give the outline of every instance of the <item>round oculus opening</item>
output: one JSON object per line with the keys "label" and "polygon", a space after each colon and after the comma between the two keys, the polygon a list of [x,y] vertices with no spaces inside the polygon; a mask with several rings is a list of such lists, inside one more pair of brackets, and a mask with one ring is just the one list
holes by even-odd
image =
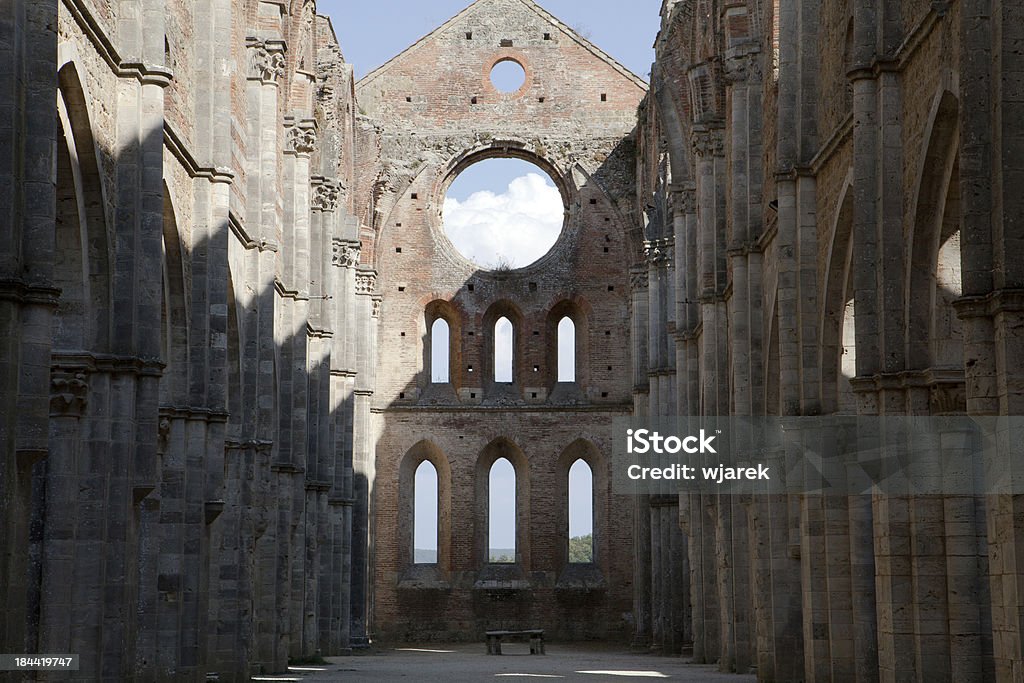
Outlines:
{"label": "round oculus opening", "polygon": [[453,180],[444,196],[442,219],[444,232],[460,254],[485,270],[510,270],[528,266],[543,257],[555,244],[562,230],[566,208],[562,195],[548,173],[538,165],[519,158],[487,158],[467,166]]}
{"label": "round oculus opening", "polygon": [[524,69],[521,64],[511,59],[506,59],[498,62],[491,68],[490,77],[493,86],[499,91],[503,93],[513,93],[519,90],[525,82],[526,75]]}

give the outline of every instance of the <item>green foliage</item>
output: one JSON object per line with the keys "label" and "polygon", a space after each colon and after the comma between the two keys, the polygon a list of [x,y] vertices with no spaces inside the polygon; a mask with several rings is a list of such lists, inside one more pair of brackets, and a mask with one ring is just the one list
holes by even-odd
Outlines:
{"label": "green foliage", "polygon": [[569,538],[569,563],[591,563],[594,561],[593,556],[593,541],[592,534],[580,536]]}

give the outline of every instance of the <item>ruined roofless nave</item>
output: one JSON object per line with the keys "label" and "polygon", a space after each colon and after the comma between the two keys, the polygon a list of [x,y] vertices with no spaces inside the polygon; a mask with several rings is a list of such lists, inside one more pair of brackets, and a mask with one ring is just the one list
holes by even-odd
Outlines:
{"label": "ruined roofless nave", "polygon": [[[641,79],[531,0],[480,0],[357,82],[315,0],[7,0],[0,7],[0,652],[80,653],[82,667],[67,680],[236,680],[286,669],[289,659],[342,654],[373,642],[478,641],[488,628],[544,628],[551,643],[597,640],[757,674],[759,681],[1024,681],[1024,496],[627,495],[612,486],[613,419],[632,416],[1024,415],[1024,5],[1014,0],[665,0],[650,77]],[[496,157],[532,162],[550,179],[563,205],[561,231],[546,255],[526,267],[481,268],[457,250],[442,228],[445,192],[463,170]],[[570,558],[569,470],[578,466],[590,476],[589,562]],[[507,466],[508,556],[492,562],[490,474]],[[436,520],[432,562],[417,557],[417,481],[429,469]],[[523,68],[523,86],[503,93],[487,76],[506,61]],[[556,350],[571,332],[572,368]]]}

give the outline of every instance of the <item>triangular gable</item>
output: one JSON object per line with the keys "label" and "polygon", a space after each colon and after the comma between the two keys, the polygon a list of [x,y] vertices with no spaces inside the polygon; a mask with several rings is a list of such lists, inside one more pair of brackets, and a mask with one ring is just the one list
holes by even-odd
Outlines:
{"label": "triangular gable", "polygon": [[473,13],[477,9],[486,4],[500,2],[515,2],[525,6],[555,28],[564,33],[574,41],[645,91],[649,88],[647,82],[633,73],[612,57],[564,23],[548,12],[532,0],[477,0],[383,64],[364,76],[355,83],[357,89],[382,75],[398,60],[428,42],[434,37]]}

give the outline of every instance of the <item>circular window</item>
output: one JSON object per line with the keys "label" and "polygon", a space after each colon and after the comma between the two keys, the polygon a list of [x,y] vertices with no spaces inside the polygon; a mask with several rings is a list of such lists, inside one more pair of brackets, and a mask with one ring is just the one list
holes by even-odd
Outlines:
{"label": "circular window", "polygon": [[521,88],[525,81],[526,74],[524,68],[517,62],[511,59],[508,59],[497,62],[491,69],[490,78],[493,85],[498,91],[505,93],[513,93],[517,91]]}
{"label": "circular window", "polygon": [[525,160],[510,158],[489,158],[473,164],[461,171],[451,184],[444,198],[442,219],[445,233],[459,252],[477,265],[489,270],[507,270],[527,266],[544,256],[555,243],[562,229],[565,207],[561,194],[549,175],[540,167]]}

